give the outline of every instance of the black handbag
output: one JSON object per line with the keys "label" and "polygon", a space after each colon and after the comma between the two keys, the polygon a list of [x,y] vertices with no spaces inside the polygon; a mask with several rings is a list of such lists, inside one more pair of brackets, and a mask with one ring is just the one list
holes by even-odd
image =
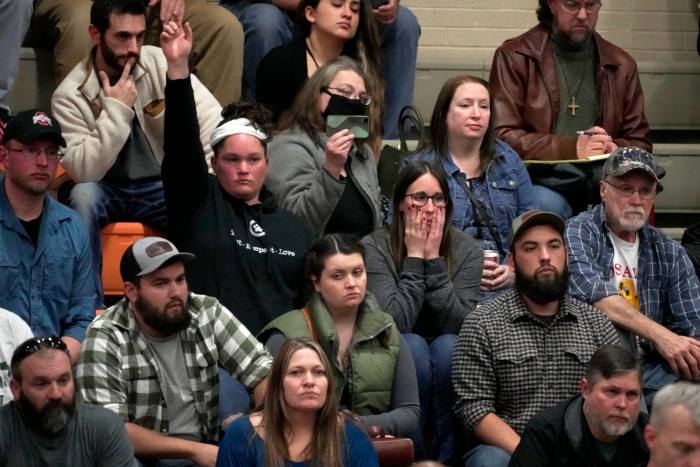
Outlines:
{"label": "black handbag", "polygon": [[399,115],[399,137],[400,143],[398,147],[391,145],[384,145],[381,151],[377,169],[381,195],[387,199],[391,198],[395,181],[398,175],[399,166],[404,158],[411,152],[407,146],[407,131],[413,130],[417,134],[418,140],[418,144],[415,152],[422,150],[425,146],[427,141],[424,121],[420,113],[416,107],[410,106],[406,106],[401,111]]}

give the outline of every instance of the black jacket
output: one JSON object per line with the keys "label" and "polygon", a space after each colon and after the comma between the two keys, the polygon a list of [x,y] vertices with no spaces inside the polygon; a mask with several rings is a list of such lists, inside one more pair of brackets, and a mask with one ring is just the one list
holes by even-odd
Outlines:
{"label": "black jacket", "polygon": [[266,105],[272,109],[274,120],[277,121],[282,113],[290,108],[297,94],[308,78],[306,51],[306,44],[304,38],[299,38],[271,50],[259,63],[256,73],[256,80],[255,97],[258,102]]}
{"label": "black jacket", "polygon": [[303,304],[301,293],[304,283],[304,257],[314,239],[313,233],[301,218],[277,206],[273,195],[263,188],[259,204],[251,206],[227,193],[221,186],[215,176],[209,174],[200,141],[194,98],[189,78],[183,80],[167,80],[166,91],[164,159],[161,167],[168,219],[169,237],[180,250],[194,253],[198,257],[187,264],[187,276],[191,291],[216,297],[254,334],[276,317]]}
{"label": "black jacket", "polygon": [[509,467],[643,467],[647,465],[649,454],[643,436],[644,427],[648,421],[646,415],[641,413],[635,426],[627,433],[616,441],[618,448],[612,462],[608,463],[599,455],[594,443],[594,439],[589,429],[582,411],[582,397],[577,396],[547,409],[531,419],[527,426],[519,444],[510,460]]}

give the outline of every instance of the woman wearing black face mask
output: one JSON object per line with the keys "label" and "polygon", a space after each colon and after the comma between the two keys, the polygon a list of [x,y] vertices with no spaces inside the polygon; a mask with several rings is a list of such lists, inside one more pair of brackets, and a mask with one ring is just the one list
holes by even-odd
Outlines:
{"label": "woman wearing black face mask", "polygon": [[272,109],[275,122],[279,122],[280,115],[291,107],[295,97],[304,84],[321,66],[332,61],[342,55],[351,57],[357,60],[368,77],[366,84],[368,91],[373,97],[371,105],[375,119],[371,124],[371,134],[380,140],[383,99],[382,68],[380,64],[379,35],[370,0],[300,0],[297,12],[297,22],[299,37],[270,51],[260,62],[257,68],[256,82],[254,91],[256,100]]}
{"label": "woman wearing black face mask", "polygon": [[281,206],[299,215],[320,234],[329,233],[346,233],[363,236],[381,226],[381,214],[376,166],[371,148],[345,129],[326,137],[326,117],[330,115],[367,115],[372,119],[371,106],[372,96],[367,92],[365,75],[359,65],[349,57],[341,57],[320,68],[304,85],[291,108],[279,124],[283,130],[269,145],[269,167],[266,184],[277,196]]}

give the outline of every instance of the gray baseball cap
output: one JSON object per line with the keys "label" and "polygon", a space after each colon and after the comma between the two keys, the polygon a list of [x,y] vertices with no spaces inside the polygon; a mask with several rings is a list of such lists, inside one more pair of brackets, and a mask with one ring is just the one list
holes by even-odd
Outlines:
{"label": "gray baseball cap", "polygon": [[157,237],[146,237],[135,242],[129,246],[123,255],[120,264],[120,273],[124,282],[133,282],[139,277],[153,272],[162,267],[165,263],[174,258],[179,258],[184,261],[194,259],[195,255],[185,252],[179,252],[173,243],[163,238]]}

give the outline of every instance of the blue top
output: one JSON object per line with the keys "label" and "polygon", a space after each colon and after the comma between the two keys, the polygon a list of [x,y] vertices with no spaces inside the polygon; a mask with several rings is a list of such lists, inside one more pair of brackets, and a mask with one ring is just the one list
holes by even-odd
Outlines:
{"label": "blue top", "polygon": [[59,203],[49,196],[45,196],[38,238],[35,246],[10,204],[5,191],[5,176],[0,174],[0,306],[17,314],[28,324],[35,336],[57,335],[70,337],[82,341],[86,329],[94,317],[96,300],[95,283],[87,233],[77,213]]}
{"label": "blue top", "polygon": [[[537,209],[536,201],[528,173],[518,154],[505,142],[496,139],[496,154],[494,159],[487,167],[485,179],[488,190],[488,200],[479,195],[480,191],[476,191],[477,198],[485,205],[496,225],[503,248],[500,252],[502,262],[508,250],[508,236],[512,221],[517,216],[531,209]],[[476,231],[473,225],[472,205],[455,177],[461,177],[465,184],[468,178],[472,178],[473,174],[466,174],[462,173],[451,157],[443,157],[442,166],[447,176],[453,207],[452,225],[457,229],[474,235]],[[410,162],[418,160],[435,161],[437,156],[433,149],[429,149],[420,153],[408,157],[403,160],[399,172]],[[484,234],[489,236],[486,227],[482,227]]]}
{"label": "blue top", "polygon": [[[265,458],[264,441],[255,432],[248,417],[241,417],[233,422],[229,428],[219,448],[216,467],[265,467]],[[378,467],[378,461],[376,453],[367,435],[348,419],[344,421],[345,436],[345,442],[342,447],[343,467]],[[310,460],[300,462],[286,461],[285,467],[309,467],[313,465]]]}
{"label": "blue top", "polygon": [[[700,338],[700,284],[685,249],[676,242],[649,225],[645,226],[637,232],[639,236],[639,250],[637,288],[641,310],[647,317],[681,335]],[[609,296],[619,295],[617,287],[610,282],[614,250],[611,239],[607,233],[607,223],[604,210],[601,204],[567,221],[566,240],[569,253],[569,268],[571,275],[569,283],[569,294],[591,304]]]}

